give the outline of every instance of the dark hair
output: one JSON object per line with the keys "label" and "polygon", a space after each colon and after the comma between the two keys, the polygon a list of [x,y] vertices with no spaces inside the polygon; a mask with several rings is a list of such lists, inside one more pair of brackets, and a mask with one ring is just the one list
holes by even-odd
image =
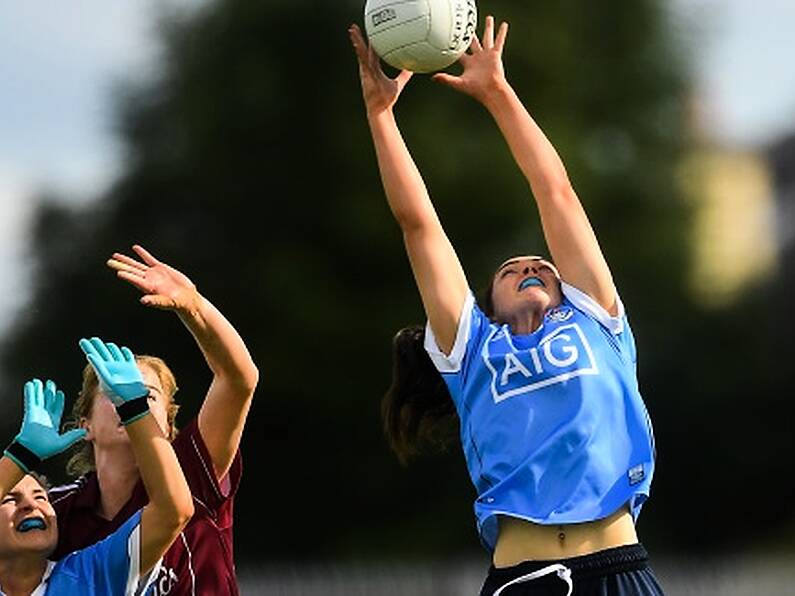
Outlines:
{"label": "dark hair", "polygon": [[[392,449],[404,465],[413,456],[428,450],[441,451],[448,447],[455,435],[457,424],[455,408],[447,387],[424,347],[425,331],[424,326],[415,325],[400,329],[393,339],[393,374],[392,383],[383,398],[381,408],[384,432]],[[492,279],[482,292],[479,304],[486,315],[491,317],[493,312]]]}
{"label": "dark hair", "polygon": [[430,447],[436,450],[443,450],[451,442],[455,420],[455,410],[448,390],[440,374],[436,369],[424,348],[425,328],[415,325],[400,330],[393,339],[393,380],[383,399],[381,407],[384,431],[391,447],[402,463],[406,464],[410,457]]}

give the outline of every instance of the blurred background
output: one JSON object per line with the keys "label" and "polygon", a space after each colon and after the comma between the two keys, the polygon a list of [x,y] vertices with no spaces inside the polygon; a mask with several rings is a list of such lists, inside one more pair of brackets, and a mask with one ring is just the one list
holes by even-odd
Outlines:
{"label": "blurred background", "polygon": [[[363,1],[74,0],[68,7],[6,2],[0,22],[0,207],[0,382],[0,427],[7,438],[16,433],[21,415],[21,384],[31,376],[54,378],[72,399],[78,391],[83,360],[76,341],[88,333],[122,340],[138,352],[163,355],[178,375],[183,423],[195,415],[211,378],[200,353],[175,316],[139,307],[137,291],[118,282],[103,263],[110,254],[138,242],[189,276],[240,330],[262,375],[243,444],[246,472],[236,504],[236,551],[243,594],[475,594],[490,562],[478,543],[472,512],[473,491],[458,446],[402,467],[390,453],[380,431],[379,401],[391,377],[390,341],[396,329],[424,319],[399,234],[383,198],[345,28],[362,17]],[[622,2],[479,0],[480,17],[490,12],[512,24],[504,59],[510,80],[560,151],[599,236],[631,318],[638,344],[640,384],[655,426],[659,462],[652,497],[639,521],[639,530],[669,594],[795,594],[795,489],[792,480],[795,324],[791,312],[795,277],[795,70],[794,3],[783,0],[636,0]],[[493,122],[474,101],[416,76],[397,108],[400,124],[474,288],[484,286],[497,260],[513,253],[545,251],[534,208],[523,180]],[[64,481],[57,461],[48,474]]]}

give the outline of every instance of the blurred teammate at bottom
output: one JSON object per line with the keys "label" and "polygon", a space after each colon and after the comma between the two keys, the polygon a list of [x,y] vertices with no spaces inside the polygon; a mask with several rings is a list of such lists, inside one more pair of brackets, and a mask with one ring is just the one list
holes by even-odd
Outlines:
{"label": "blurred teammate at bottom", "polygon": [[82,428],[59,434],[65,398],[52,381],[33,380],[25,384],[25,409],[21,429],[0,460],[0,595],[27,596],[114,596],[149,593],[150,583],[159,568],[161,558],[193,514],[193,505],[189,489],[172,448],[149,409],[149,394],[131,351],[94,339],[79,342],[101,381],[102,389],[117,411],[123,432],[127,434],[150,499],[148,504],[134,514],[117,530],[101,542],[71,553],[56,563],[47,560],[54,550],[58,539],[57,519],[44,486],[32,472],[42,461],[66,449],[86,434]]}

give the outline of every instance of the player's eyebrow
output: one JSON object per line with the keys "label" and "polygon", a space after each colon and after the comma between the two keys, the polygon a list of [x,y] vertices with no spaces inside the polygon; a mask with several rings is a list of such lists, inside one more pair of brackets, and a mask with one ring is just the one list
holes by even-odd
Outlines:
{"label": "player's eyebrow", "polygon": [[507,262],[502,265],[498,268],[497,273],[498,273],[507,267],[512,265],[518,262],[519,260],[520,259],[515,259]]}
{"label": "player's eyebrow", "polygon": [[[12,497],[17,498],[21,497],[23,493],[18,490],[13,490],[5,493],[5,497]],[[47,494],[43,488],[36,488],[31,491],[34,496],[40,494]]]}

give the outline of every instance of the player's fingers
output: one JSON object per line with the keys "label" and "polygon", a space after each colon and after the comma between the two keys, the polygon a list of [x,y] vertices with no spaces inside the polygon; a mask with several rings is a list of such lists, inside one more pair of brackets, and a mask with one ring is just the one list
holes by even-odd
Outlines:
{"label": "player's fingers", "polygon": [[26,403],[33,400],[35,396],[35,386],[32,379],[24,384],[24,395]]}
{"label": "player's fingers", "polygon": [[483,47],[488,50],[494,46],[494,19],[492,15],[487,15],[485,21],[485,25],[483,35]]}
{"label": "player's fingers", "polygon": [[105,366],[104,361],[94,354],[87,354],[87,359],[96,372],[96,374],[104,384],[104,379],[110,378],[110,376]]}
{"label": "player's fingers", "polygon": [[411,78],[414,72],[406,70],[402,70],[396,78],[396,82],[401,90]]}
{"label": "player's fingers", "polygon": [[61,449],[65,449],[84,437],[87,433],[86,429],[73,429],[66,432],[60,436],[60,443]]}
{"label": "player's fingers", "polygon": [[478,36],[475,34],[469,47],[470,53],[475,53],[483,51],[483,47]]}
{"label": "player's fingers", "polygon": [[26,382],[24,386],[23,399],[24,406],[23,419],[27,419],[35,404],[36,395],[36,391],[34,381],[32,380],[27,382]]}
{"label": "player's fingers", "polygon": [[52,408],[53,403],[57,390],[56,386],[53,381],[48,379],[44,384],[44,403],[45,407],[49,412]]}
{"label": "player's fingers", "polygon": [[455,89],[459,89],[462,85],[461,78],[457,76],[452,75],[445,73],[438,73],[431,76],[433,81],[446,85]]}
{"label": "player's fingers", "polygon": [[503,21],[500,25],[495,42],[494,47],[497,52],[501,53],[503,50],[507,36],[508,30],[508,23]]}
{"label": "player's fingers", "polygon": [[43,390],[43,382],[39,379],[33,379],[32,384],[33,385],[32,402],[35,405],[39,407],[44,407],[45,405]]}
{"label": "player's fingers", "polygon": [[156,265],[160,263],[153,255],[141,246],[136,244],[132,247],[135,252],[139,255],[146,265],[152,266]]}
{"label": "player's fingers", "polygon": [[125,360],[128,362],[135,362],[135,357],[131,350],[125,346],[121,346],[121,351]]}
{"label": "player's fingers", "polygon": [[79,340],[79,346],[83,352],[86,356],[93,355],[100,357],[93,345],[88,339],[83,338]]}
{"label": "player's fingers", "polygon": [[94,349],[94,351],[98,357],[105,361],[109,361],[113,360],[112,356],[106,345],[100,338],[96,337],[92,337],[89,341]]}
{"label": "player's fingers", "polygon": [[149,285],[144,277],[137,274],[126,271],[117,271],[117,277],[121,279],[130,283],[140,290],[144,292],[149,292],[150,290]]}
{"label": "player's fingers", "polygon": [[367,49],[368,55],[368,67],[372,73],[379,72],[380,70],[380,59],[371,44]]}
{"label": "player's fingers", "polygon": [[366,62],[366,45],[360,30],[356,24],[352,24],[348,30],[349,36],[358,60],[360,64]]}
{"label": "player's fingers", "polygon": [[114,361],[120,362],[125,360],[124,359],[122,352],[116,344],[112,342],[108,342],[107,345],[109,351]]}
{"label": "player's fingers", "polygon": [[127,265],[127,266],[145,271],[148,267],[147,265],[133,258],[121,253],[114,252],[110,260],[118,261]]}
{"label": "player's fingers", "polygon": [[65,403],[65,397],[63,391],[57,390],[52,400],[51,415],[53,422],[56,427],[59,425],[63,414]]}
{"label": "player's fingers", "polygon": [[146,270],[138,268],[118,260],[114,258],[112,258],[105,262],[108,267],[116,271],[124,271],[134,275],[143,276]]}

